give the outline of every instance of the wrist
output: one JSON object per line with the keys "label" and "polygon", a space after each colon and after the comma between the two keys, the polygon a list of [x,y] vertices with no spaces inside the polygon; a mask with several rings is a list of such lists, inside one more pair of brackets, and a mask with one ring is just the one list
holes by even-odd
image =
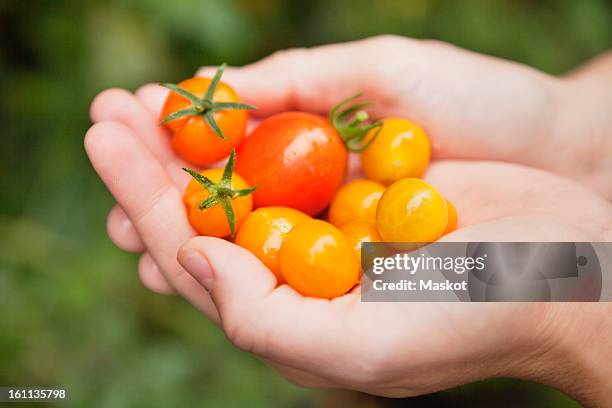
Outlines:
{"label": "wrist", "polygon": [[592,407],[601,406],[612,406],[612,332],[612,303],[552,303],[538,306],[546,309],[536,331],[537,335],[533,338],[522,362],[516,369],[516,376],[546,384],[558,389],[576,399],[586,406]]}
{"label": "wrist", "polygon": [[554,101],[550,118],[552,122],[550,129],[552,141],[551,146],[553,150],[543,153],[546,161],[545,168],[549,168],[558,173],[574,179],[582,183],[601,194],[608,199],[612,199],[612,157],[609,153],[612,149],[612,138],[609,134],[612,130],[612,110],[608,101],[611,90],[602,85],[603,78],[592,78],[588,71],[571,77],[557,79],[554,88]]}

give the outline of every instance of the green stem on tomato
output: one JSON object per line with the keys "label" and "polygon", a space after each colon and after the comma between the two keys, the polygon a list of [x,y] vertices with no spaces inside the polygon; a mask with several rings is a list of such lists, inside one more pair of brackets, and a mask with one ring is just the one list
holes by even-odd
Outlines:
{"label": "green stem on tomato", "polygon": [[378,120],[371,120],[368,113],[362,109],[371,106],[372,102],[363,102],[350,105],[351,102],[362,96],[362,92],[342,100],[331,109],[329,113],[329,119],[341,137],[345,144],[348,151],[355,152],[363,152],[377,136],[378,132],[366,141],[366,136],[371,130],[382,126],[382,121]]}
{"label": "green stem on tomato", "polygon": [[220,205],[224,211],[229,224],[232,238],[235,238],[235,216],[231,202],[234,199],[253,193],[257,187],[251,187],[244,189],[240,189],[236,190],[231,188],[231,181],[233,173],[235,158],[235,149],[233,149],[230,155],[227,163],[224,169],[223,174],[219,183],[215,183],[207,177],[195,171],[188,168],[182,168],[209,192],[209,196],[200,202],[198,206],[201,211],[212,207],[215,205]]}
{"label": "green stem on tomato", "polygon": [[174,112],[163,119],[160,124],[165,124],[165,123],[182,117],[200,115],[203,119],[210,127],[221,139],[226,139],[220,128],[215,121],[213,113],[220,110],[244,110],[257,109],[255,106],[243,103],[225,102],[217,102],[213,101],[213,96],[226,66],[223,62],[218,68],[208,88],[203,97],[199,97],[175,84],[165,83],[160,85],[167,88],[171,91],[185,98],[191,102],[191,107]]}

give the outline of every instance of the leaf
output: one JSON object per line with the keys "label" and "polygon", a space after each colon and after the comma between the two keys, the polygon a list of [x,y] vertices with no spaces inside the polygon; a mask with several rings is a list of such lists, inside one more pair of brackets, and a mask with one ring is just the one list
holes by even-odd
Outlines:
{"label": "leaf", "polygon": [[235,149],[232,149],[232,151],[230,155],[227,163],[224,169],[224,171],[220,183],[222,187],[230,188],[231,186],[231,180],[234,168],[235,156]]}
{"label": "leaf", "polygon": [[205,176],[202,175],[195,171],[188,168],[183,168],[183,170],[190,174],[192,177],[208,191],[211,192],[215,189],[215,185],[210,179]]}
{"label": "leaf", "polygon": [[211,195],[200,203],[199,205],[199,209],[202,210],[207,209],[215,205],[219,202],[218,196],[216,195]]}
{"label": "leaf", "polygon": [[235,216],[231,202],[231,199],[225,197],[221,197],[223,198],[220,198],[220,203],[226,215],[230,228],[232,238],[236,237],[235,236]]}
{"label": "leaf", "polygon": [[212,79],[210,84],[204,97],[204,99],[211,101],[217,86],[220,80],[226,66],[225,62],[218,67],[216,72],[213,78]]}
{"label": "leaf", "polygon": [[171,90],[172,91],[184,97],[194,104],[199,104],[201,103],[201,99],[195,95],[188,91],[182,88],[175,84],[167,83],[162,83],[160,85]]}
{"label": "leaf", "polygon": [[215,102],[212,107],[211,110],[215,111],[228,109],[241,110],[254,110],[258,108],[253,105],[248,104],[244,103],[228,102]]}
{"label": "leaf", "polygon": [[209,110],[204,115],[204,119],[215,133],[220,137],[225,140],[225,137],[215,121],[213,113]]}
{"label": "leaf", "polygon": [[199,114],[199,113],[196,109],[192,107],[193,108],[188,108],[173,112],[173,113],[165,117],[160,123],[160,125],[168,122],[172,120],[180,118],[186,116]]}

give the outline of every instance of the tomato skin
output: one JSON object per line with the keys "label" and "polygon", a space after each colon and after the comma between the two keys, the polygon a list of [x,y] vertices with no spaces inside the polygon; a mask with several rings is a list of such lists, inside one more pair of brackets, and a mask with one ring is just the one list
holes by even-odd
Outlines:
{"label": "tomato skin", "polygon": [[254,194],[254,207],[281,206],[295,208],[313,217],[328,206],[344,178],[348,155],[344,143],[330,122],[321,116],[300,112],[286,112],[266,118],[239,147],[237,151],[236,170],[252,185],[259,186]]}
{"label": "tomato skin", "polygon": [[[225,214],[220,204],[217,204],[207,209],[200,210],[198,205],[211,194],[201,185],[196,180],[192,179],[185,191],[183,196],[183,200],[191,226],[201,235],[220,237],[225,237],[231,234],[229,223]],[[232,200],[232,206],[235,216],[236,227],[239,227],[252,209],[252,199],[251,195],[246,195]],[[200,173],[216,183],[220,181],[223,173],[223,169],[214,168],[205,170]],[[244,189],[249,187],[247,184],[238,174],[234,173],[231,182],[231,189]]]}
{"label": "tomato skin", "polygon": [[330,206],[329,213],[329,220],[334,226],[341,227],[350,222],[357,220],[375,220],[376,208],[379,200],[385,190],[385,186],[379,183],[369,180],[362,179],[352,181],[339,189]]}
{"label": "tomato skin", "polygon": [[423,129],[409,120],[398,118],[388,118],[383,120],[382,128],[371,130],[366,137],[366,141],[377,135],[368,147],[361,153],[361,162],[363,170],[368,178],[383,184],[389,185],[398,180],[405,178],[422,177],[431,159],[431,147],[429,139]]}
{"label": "tomato skin", "polygon": [[458,225],[458,214],[456,209],[452,202],[447,199],[446,200],[446,201],[448,209],[448,221],[447,226],[443,234],[444,235],[445,235],[456,230]]}
{"label": "tomato skin", "polygon": [[278,258],[280,249],[286,235],[296,225],[305,221],[311,220],[311,217],[295,209],[284,207],[262,207],[250,213],[247,217],[238,231],[235,242],[238,245],[250,251],[267,267],[275,274],[279,283],[283,283],[284,279],[282,277]]}
{"label": "tomato skin", "polygon": [[298,292],[305,296],[331,299],[346,294],[355,284],[359,277],[359,265],[348,240],[341,231],[329,223],[319,220],[311,220],[296,225],[286,236],[279,254],[281,273],[286,282]]}
{"label": "tomato skin", "polygon": [[378,204],[376,215],[376,228],[385,242],[407,242],[428,243],[437,240],[444,232],[448,223],[448,209],[446,201],[433,187],[421,179],[409,178],[397,181],[386,189]]}
{"label": "tomato skin", "polygon": [[[244,137],[249,113],[245,110],[223,110],[214,113],[214,118],[226,139],[221,139],[200,116],[186,116],[166,122],[164,126],[170,130],[172,134],[171,144],[176,153],[189,162],[199,165],[204,165],[216,162],[228,156],[233,148],[237,146]],[[170,91],[162,109],[160,120],[179,110],[191,107],[191,102],[182,96]],[[195,77],[182,82],[177,85],[199,97],[203,97],[211,82],[210,78]],[[239,98],[236,92],[228,85],[220,81],[212,97],[214,102],[240,102]]]}
{"label": "tomato skin", "polygon": [[361,257],[362,243],[367,242],[381,242],[382,239],[378,231],[374,220],[365,220],[361,219],[350,222],[342,226],[340,229],[344,235],[348,238],[349,243],[353,249],[353,253],[361,266]]}

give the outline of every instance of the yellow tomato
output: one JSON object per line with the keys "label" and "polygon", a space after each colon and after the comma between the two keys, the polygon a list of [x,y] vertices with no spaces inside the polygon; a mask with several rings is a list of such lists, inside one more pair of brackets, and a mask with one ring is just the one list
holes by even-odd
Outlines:
{"label": "yellow tomato", "polygon": [[431,155],[431,147],[429,139],[423,129],[409,120],[397,118],[384,119],[381,129],[372,129],[366,137],[366,142],[377,134],[376,138],[372,142],[361,154],[361,163],[364,172],[369,179],[388,185],[403,178],[422,177],[430,161]]}
{"label": "yellow tomato", "polygon": [[350,244],[357,259],[361,262],[361,251],[362,243],[367,242],[381,242],[382,240],[376,228],[375,222],[370,220],[356,220],[342,226],[340,229],[348,239]]}
{"label": "yellow tomato", "polygon": [[247,217],[238,231],[235,242],[236,244],[249,250],[267,267],[275,274],[279,283],[283,283],[278,257],[281,246],[287,233],[296,225],[302,222],[310,220],[311,217],[297,210],[286,207],[262,207],[250,213]]}
{"label": "yellow tomato", "polygon": [[376,216],[376,228],[385,242],[419,242],[426,243],[436,241],[444,232],[448,223],[448,207],[445,199],[431,185],[420,179],[408,178],[397,181],[386,189],[378,204]]}
{"label": "yellow tomato", "polygon": [[343,186],[336,194],[331,204],[329,212],[329,221],[336,226],[339,227],[349,222],[360,219],[374,220],[378,201],[384,191],[385,187],[381,184],[373,181],[363,179],[361,180],[355,180]]}
{"label": "yellow tomato", "polygon": [[[183,196],[183,202],[186,208],[189,222],[192,226],[199,234],[203,235],[219,237],[225,237],[230,235],[231,231],[227,216],[220,203],[205,209],[198,208],[202,202],[210,196],[210,192],[193,178],[188,185]],[[238,228],[251,211],[253,206],[253,197],[249,194],[231,200],[231,204],[235,217],[235,224]],[[220,183],[224,170],[216,168],[202,171],[200,174],[206,177],[215,183]],[[238,175],[234,173],[229,187],[233,190],[241,190],[249,188],[248,184]]]}
{"label": "yellow tomato", "polygon": [[289,285],[302,295],[330,299],[347,293],[356,283],[359,275],[359,265],[348,240],[343,233],[331,224],[320,220],[310,220],[298,224],[286,235],[279,254],[280,267],[283,278]]}
{"label": "yellow tomato", "polygon": [[447,205],[448,209],[448,223],[443,235],[445,235],[456,230],[457,229],[458,221],[458,215],[455,206],[448,200],[446,200]]}

